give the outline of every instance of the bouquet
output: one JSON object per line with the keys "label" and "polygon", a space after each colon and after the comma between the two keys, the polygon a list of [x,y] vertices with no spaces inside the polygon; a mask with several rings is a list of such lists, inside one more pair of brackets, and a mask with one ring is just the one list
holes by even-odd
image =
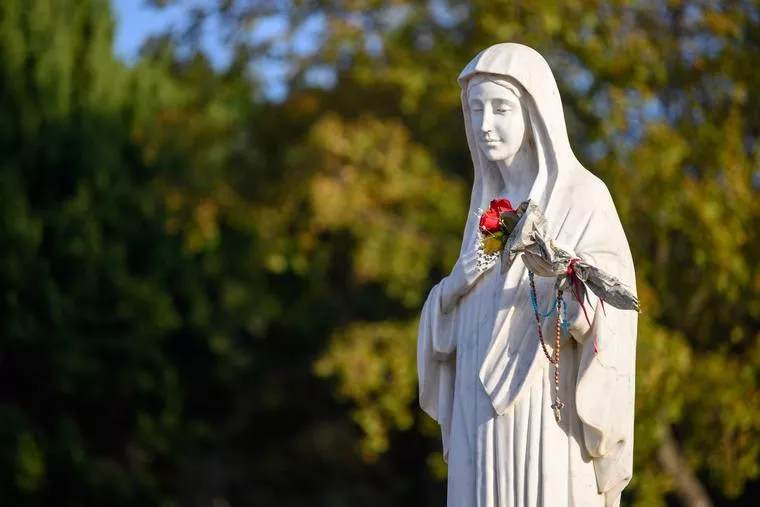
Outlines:
{"label": "bouquet", "polygon": [[491,201],[489,208],[480,215],[479,228],[482,235],[482,244],[484,252],[489,255],[497,254],[503,250],[508,237],[514,229],[528,205],[527,201],[523,203],[516,210],[508,199],[497,199]]}

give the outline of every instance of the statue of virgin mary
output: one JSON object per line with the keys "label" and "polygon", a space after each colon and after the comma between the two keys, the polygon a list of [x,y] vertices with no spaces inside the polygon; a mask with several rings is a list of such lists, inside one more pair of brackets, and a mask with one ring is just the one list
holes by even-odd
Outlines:
{"label": "statue of virgin mary", "polygon": [[[576,300],[568,300],[569,331],[560,343],[560,382],[555,382],[553,369],[540,347],[537,325],[550,337],[556,325],[555,318],[538,319],[552,304],[556,281],[524,257],[518,257],[504,271],[498,262],[484,262],[477,216],[494,199],[509,199],[513,204],[529,200],[544,210],[550,238],[574,256],[605,270],[629,287],[635,287],[634,267],[628,244],[611,197],[604,183],[581,166],[570,147],[558,87],[548,64],[538,52],[521,44],[503,43],[484,50],[467,65],[459,77],[466,132],[474,168],[474,182],[460,256],[451,273],[430,291],[421,315],[418,342],[419,397],[422,409],[437,421],[441,427],[444,459],[448,462],[448,506],[453,507],[616,507],[632,473],[635,354],[637,314],[605,305],[591,294],[583,312]],[[528,270],[535,273],[535,296],[539,312],[532,307]],[[557,396],[564,402],[559,419],[553,402]]]}

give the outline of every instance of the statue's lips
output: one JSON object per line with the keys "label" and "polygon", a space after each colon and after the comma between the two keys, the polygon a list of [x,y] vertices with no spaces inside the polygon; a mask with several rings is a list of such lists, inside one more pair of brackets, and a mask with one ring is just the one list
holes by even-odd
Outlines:
{"label": "statue's lips", "polygon": [[481,142],[489,147],[494,147],[498,146],[502,144],[502,141],[498,140],[485,140]]}

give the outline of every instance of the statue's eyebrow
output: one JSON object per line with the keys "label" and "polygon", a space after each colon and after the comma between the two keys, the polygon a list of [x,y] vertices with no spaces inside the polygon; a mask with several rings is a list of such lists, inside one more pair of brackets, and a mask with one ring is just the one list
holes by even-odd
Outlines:
{"label": "statue's eyebrow", "polygon": [[512,106],[516,106],[519,105],[519,100],[518,100],[511,98],[504,98],[498,97],[493,100],[493,102],[500,103],[506,103]]}

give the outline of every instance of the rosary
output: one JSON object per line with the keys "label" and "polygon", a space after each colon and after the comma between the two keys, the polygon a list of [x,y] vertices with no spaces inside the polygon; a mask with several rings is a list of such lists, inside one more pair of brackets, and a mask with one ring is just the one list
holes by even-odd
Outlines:
{"label": "rosary", "polygon": [[[567,318],[567,305],[563,298],[563,291],[558,289],[555,301],[547,312],[543,314],[539,311],[533,271],[528,271],[530,284],[530,297],[535,316],[538,335],[544,355],[554,367],[554,380],[555,396],[554,403],[550,406],[553,410],[556,421],[560,423],[561,417],[561,409],[565,406],[560,398],[559,387],[560,365],[560,348],[561,338],[563,334],[567,334],[570,324]],[[557,318],[554,348],[554,355],[550,354],[547,348],[542,331],[542,320],[551,316],[556,310]]]}

